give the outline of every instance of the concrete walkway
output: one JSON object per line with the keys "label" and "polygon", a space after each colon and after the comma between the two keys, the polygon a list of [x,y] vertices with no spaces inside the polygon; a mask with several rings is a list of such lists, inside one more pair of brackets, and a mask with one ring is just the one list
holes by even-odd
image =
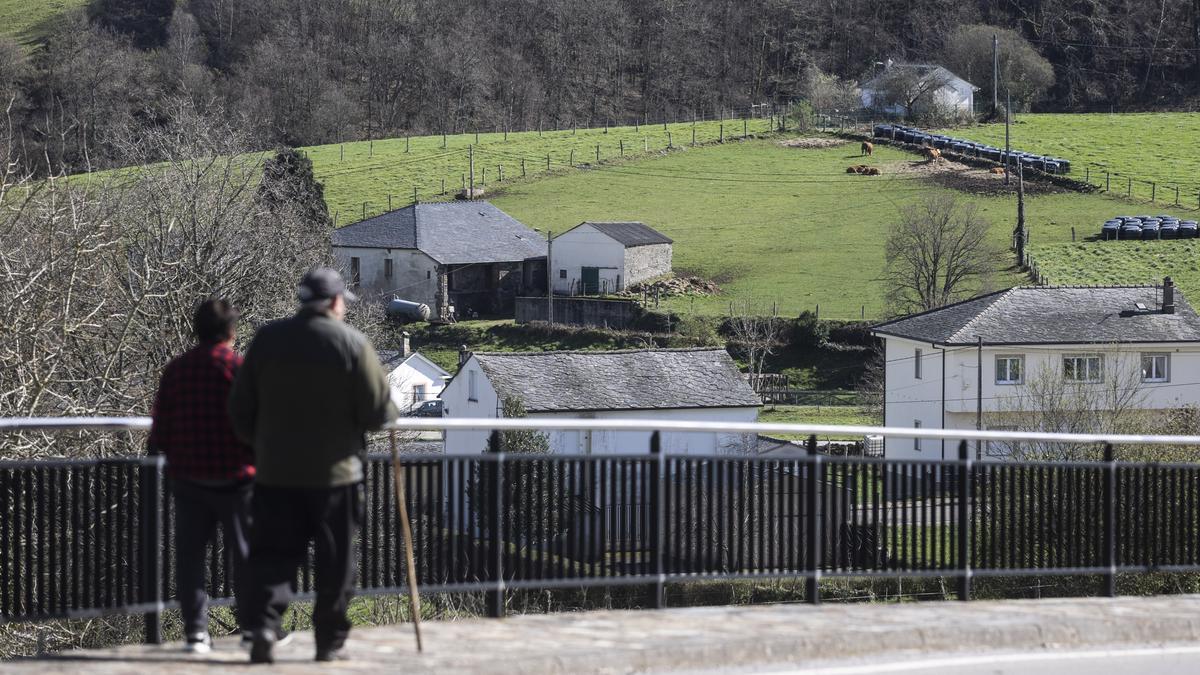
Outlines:
{"label": "concrete walkway", "polygon": [[[740,672],[793,668],[800,670],[840,662],[862,662],[922,655],[1118,647],[1122,645],[1200,644],[1200,595],[1150,598],[1088,599],[958,603],[952,601],[893,605],[869,604],[789,605],[597,612],[516,616],[503,620],[479,619],[425,623],[425,654],[416,654],[410,625],[355,630],[349,646],[356,660],[330,665],[313,663],[311,633],[299,634],[291,645],[279,652],[275,672],[294,673],[338,671],[426,673],[611,673],[683,671]],[[176,644],[160,648],[141,646],[73,652],[47,658],[0,663],[4,672],[185,674],[211,671],[247,661],[234,639],[226,639],[208,656],[183,655]]]}

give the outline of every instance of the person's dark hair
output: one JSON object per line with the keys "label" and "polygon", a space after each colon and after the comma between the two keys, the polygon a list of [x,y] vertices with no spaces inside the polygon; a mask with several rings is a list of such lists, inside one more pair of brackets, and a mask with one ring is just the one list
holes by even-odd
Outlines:
{"label": "person's dark hair", "polygon": [[193,316],[193,329],[198,339],[203,342],[219,342],[227,339],[232,335],[240,314],[227,300],[216,298],[211,298],[202,302],[197,308]]}

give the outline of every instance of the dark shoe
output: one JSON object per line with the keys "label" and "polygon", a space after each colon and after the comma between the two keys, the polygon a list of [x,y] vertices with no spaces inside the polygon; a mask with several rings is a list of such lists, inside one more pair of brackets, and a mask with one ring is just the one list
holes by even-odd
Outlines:
{"label": "dark shoe", "polygon": [[[275,647],[282,647],[286,646],[292,642],[294,638],[294,633],[289,632],[281,628],[275,642]],[[254,636],[252,632],[247,631],[242,634],[241,643],[242,648],[248,650],[252,647],[254,640]]]}
{"label": "dark shoe", "polygon": [[347,661],[351,659],[344,646],[340,647],[327,649],[318,649],[315,657],[315,661],[320,662]]}
{"label": "dark shoe", "polygon": [[274,663],[274,648],[277,642],[274,633],[268,630],[265,630],[254,635],[252,639],[250,650],[250,663],[262,663],[269,664]]}

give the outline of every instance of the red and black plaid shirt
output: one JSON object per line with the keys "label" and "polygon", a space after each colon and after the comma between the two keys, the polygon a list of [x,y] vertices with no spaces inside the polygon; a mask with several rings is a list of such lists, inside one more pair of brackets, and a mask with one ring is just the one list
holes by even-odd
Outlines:
{"label": "red and black plaid shirt", "polygon": [[242,357],[224,344],[201,344],[171,361],[164,369],[152,414],[153,422],[149,440],[151,451],[164,453],[167,459],[167,474],[174,478],[200,480],[234,480],[252,478],[255,472],[253,450],[235,437],[229,418],[227,404],[234,376],[242,363]]}

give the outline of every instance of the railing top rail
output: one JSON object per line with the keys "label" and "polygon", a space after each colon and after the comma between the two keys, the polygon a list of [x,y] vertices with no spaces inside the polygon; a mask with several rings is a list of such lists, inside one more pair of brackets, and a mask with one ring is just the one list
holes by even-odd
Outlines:
{"label": "railing top rail", "polygon": [[[650,431],[711,433],[742,433],[863,436],[872,435],[927,439],[1043,442],[1047,443],[1145,445],[1200,445],[1200,435],[1159,435],[1029,432],[915,428],[850,425],[720,422],[643,419],[595,419],[544,417],[512,419],[477,418],[429,418],[405,417],[387,424],[388,429],[417,431],[476,430],[571,430]],[[26,417],[22,418],[0,418],[0,433],[16,431],[87,430],[92,429],[149,430],[150,417]]]}

